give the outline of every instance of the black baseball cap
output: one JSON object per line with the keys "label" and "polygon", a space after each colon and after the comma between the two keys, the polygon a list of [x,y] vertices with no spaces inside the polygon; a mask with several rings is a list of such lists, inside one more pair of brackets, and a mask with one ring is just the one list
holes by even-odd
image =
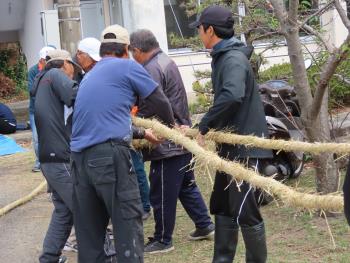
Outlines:
{"label": "black baseball cap", "polygon": [[194,22],[190,24],[189,25],[190,28],[196,28],[200,26],[200,25],[204,23],[205,24],[218,26],[227,27],[233,27],[234,23],[234,22],[231,11],[228,9],[221,6],[215,5],[208,7],[204,9],[199,18]]}

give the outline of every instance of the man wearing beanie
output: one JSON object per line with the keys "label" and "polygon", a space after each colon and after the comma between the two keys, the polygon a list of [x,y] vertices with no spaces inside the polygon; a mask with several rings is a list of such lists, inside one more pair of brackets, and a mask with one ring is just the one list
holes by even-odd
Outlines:
{"label": "man wearing beanie", "polygon": [[[211,49],[212,63],[212,80],[214,95],[213,105],[204,116],[199,124],[199,133],[197,140],[200,145],[204,145],[204,136],[210,129],[230,131],[244,135],[253,135],[263,137],[268,134],[263,107],[249,60],[253,49],[247,47],[235,37],[233,27],[234,23],[231,11],[219,6],[211,6],[203,10],[198,20],[189,26],[198,29],[199,36],[206,48]],[[239,227],[241,230],[246,250],[246,262],[262,263],[266,262],[267,252],[264,223],[256,200],[253,186],[243,181],[237,182],[229,175],[222,172],[217,172],[210,202],[210,212],[215,215],[215,237],[213,263],[233,263],[237,244]],[[260,171],[261,159],[272,158],[272,151],[235,145],[218,144],[217,149],[220,157],[238,161],[256,171]]]}

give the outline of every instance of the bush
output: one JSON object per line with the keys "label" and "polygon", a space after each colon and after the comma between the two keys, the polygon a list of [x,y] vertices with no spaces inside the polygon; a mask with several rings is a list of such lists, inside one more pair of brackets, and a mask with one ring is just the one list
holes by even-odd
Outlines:
{"label": "bush", "polygon": [[259,83],[263,83],[270,80],[285,80],[292,84],[292,74],[291,65],[288,63],[283,63],[285,64],[281,64],[275,65],[259,73],[259,77],[258,81]]}
{"label": "bush", "polygon": [[[8,95],[1,95],[2,97],[5,96],[7,97],[12,96],[19,94],[27,89],[27,70],[25,58],[22,54],[16,54],[16,51],[12,49],[7,49],[3,50],[0,50],[0,72],[2,75],[2,82],[9,84],[5,87],[0,87],[3,91],[3,93]],[[14,84],[13,89],[9,90],[13,83]],[[10,78],[11,82],[8,81]],[[7,77],[8,79],[3,78]]]}
{"label": "bush", "polygon": [[3,98],[8,98],[16,94],[16,87],[15,82],[1,72],[0,73],[0,97]]}

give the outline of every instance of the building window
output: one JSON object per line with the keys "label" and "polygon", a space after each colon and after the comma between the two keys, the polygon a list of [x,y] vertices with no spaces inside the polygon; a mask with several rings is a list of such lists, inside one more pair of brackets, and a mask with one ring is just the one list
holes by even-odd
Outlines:
{"label": "building window", "polygon": [[183,4],[184,0],[164,0],[165,17],[166,21],[166,27],[168,42],[169,49],[172,49],[186,47],[185,41],[182,41],[182,37],[186,39],[196,36],[196,30],[188,28],[188,25],[192,22],[196,20],[196,15],[188,16],[186,12],[185,8]]}

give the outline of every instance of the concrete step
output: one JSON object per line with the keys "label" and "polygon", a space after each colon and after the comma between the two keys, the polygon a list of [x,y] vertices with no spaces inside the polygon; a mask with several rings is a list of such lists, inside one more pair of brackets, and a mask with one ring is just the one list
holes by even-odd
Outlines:
{"label": "concrete step", "polygon": [[27,122],[29,119],[29,100],[25,100],[25,101],[16,102],[7,104],[7,106],[11,109],[14,114],[16,118],[17,122]]}

